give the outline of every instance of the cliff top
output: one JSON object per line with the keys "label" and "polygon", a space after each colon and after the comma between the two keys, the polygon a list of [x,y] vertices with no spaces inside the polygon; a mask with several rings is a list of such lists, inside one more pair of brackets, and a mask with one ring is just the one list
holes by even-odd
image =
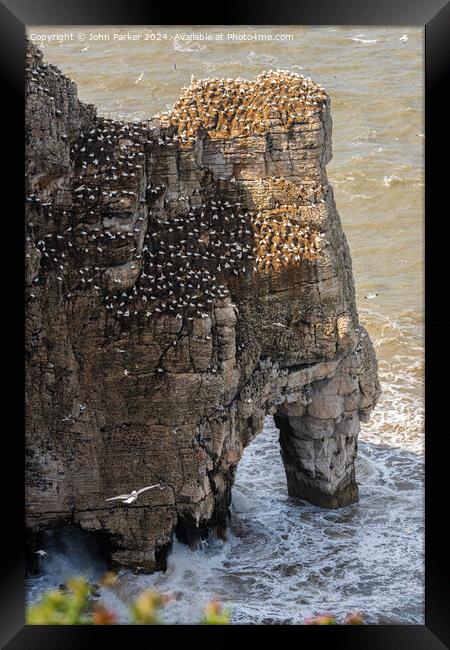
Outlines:
{"label": "cliff top", "polygon": [[176,126],[176,137],[184,144],[193,142],[199,129],[205,129],[211,138],[235,137],[255,134],[264,135],[274,123],[289,129],[294,123],[308,121],[315,114],[323,110],[327,104],[328,96],[322,86],[296,73],[285,70],[262,72],[255,80],[220,78],[193,79],[190,86],[184,88],[180,97],[170,110],[159,115],[163,126]]}

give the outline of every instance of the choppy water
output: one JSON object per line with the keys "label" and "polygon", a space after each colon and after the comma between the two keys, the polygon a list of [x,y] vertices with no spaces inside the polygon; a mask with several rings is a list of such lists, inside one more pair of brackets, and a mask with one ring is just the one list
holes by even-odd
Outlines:
{"label": "choppy water", "polygon": [[[148,118],[171,105],[192,76],[254,76],[266,69],[289,68],[322,83],[332,100],[334,158],[327,168],[352,254],[359,313],[376,346],[383,394],[369,424],[363,425],[356,472],[360,488],[360,504],[336,511],[327,511],[288,499],[276,432],[269,418],[264,432],[248,447],[240,464],[233,494],[233,530],[227,543],[216,542],[196,553],[176,543],[166,573],[143,577],[123,572],[117,597],[107,596],[112,606],[125,617],[127,600],[149,585],[177,595],[165,614],[172,623],[197,621],[202,605],[215,595],[232,607],[234,622],[302,622],[306,616],[326,609],[339,615],[355,609],[363,611],[368,622],[424,623],[423,411],[424,367],[423,342],[423,201],[424,195],[423,30],[417,27],[284,27],[232,28],[237,33],[294,34],[293,42],[188,42],[169,38],[176,32],[230,33],[230,28],[148,28],[147,33],[168,33],[168,40],[129,42],[94,41],[53,43],[44,47],[45,57],[77,82],[80,99],[95,104],[101,113],[131,119]],[[29,583],[31,599],[50,584],[59,584],[70,573],[87,569],[71,546],[43,560],[48,572]],[[146,28],[35,28],[28,33],[145,33]],[[91,563],[92,578],[98,574],[97,564]],[[142,82],[134,83],[143,72]]]}

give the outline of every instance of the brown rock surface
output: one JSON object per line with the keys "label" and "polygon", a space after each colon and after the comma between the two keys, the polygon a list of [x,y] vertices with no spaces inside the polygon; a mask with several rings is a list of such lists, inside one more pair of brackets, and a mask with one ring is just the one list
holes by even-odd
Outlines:
{"label": "brown rock surface", "polygon": [[[330,100],[321,87],[288,72],[266,73],[254,81],[232,80],[195,81],[169,113],[147,122],[127,124],[97,116],[94,107],[79,103],[75,86],[29,45],[26,83],[27,363],[27,529],[31,533],[71,523],[102,534],[112,562],[151,570],[163,566],[174,532],[189,543],[207,530],[223,531],[227,523],[234,475],[245,446],[261,431],[266,414],[275,414],[290,494],[332,508],[357,500],[354,466],[360,420],[366,420],[379,395],[376,358],[368,336],[357,320],[350,254],[324,167],[331,157]],[[130,507],[106,498],[159,481],[165,489],[145,491]]]}

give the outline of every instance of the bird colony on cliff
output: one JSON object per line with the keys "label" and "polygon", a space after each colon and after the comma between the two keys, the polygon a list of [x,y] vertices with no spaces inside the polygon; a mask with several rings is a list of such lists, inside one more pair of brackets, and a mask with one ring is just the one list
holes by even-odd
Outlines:
{"label": "bird colony on cliff", "polygon": [[[201,133],[211,138],[237,138],[243,141],[255,134],[265,134],[274,119],[288,131],[296,121],[308,120],[313,114],[327,109],[327,96],[321,86],[290,71],[271,71],[260,75],[254,81],[213,78],[193,81],[170,111],[161,115],[161,128],[157,131],[150,123],[126,123],[98,117],[94,128],[80,134],[70,151],[74,172],[70,194],[75,197],[75,206],[65,207],[64,200],[46,201],[34,192],[26,197],[35,215],[28,225],[28,239],[35,245],[41,256],[40,272],[34,280],[35,286],[55,281],[60,283],[66,300],[70,300],[76,292],[91,291],[101,296],[106,310],[116,319],[153,318],[168,314],[184,321],[207,317],[215,302],[229,295],[228,281],[248,278],[258,272],[267,273],[315,259],[320,248],[321,233],[304,223],[300,207],[313,207],[325,202],[327,186],[312,182],[296,188],[296,199],[288,205],[275,202],[267,209],[254,212],[243,207],[242,190],[234,177],[228,180],[230,195],[239,200],[205,199],[197,189],[190,195],[167,199],[165,183],[156,184],[145,176],[146,158],[179,142],[180,146],[195,150]],[[32,69],[30,92],[50,93],[48,80],[61,74],[54,66],[44,63]],[[113,259],[129,260],[125,270],[133,280],[125,287],[120,275],[108,272]],[[52,219],[53,224],[67,224],[58,230],[46,231],[46,224]],[[119,213],[135,215],[130,222],[118,217]],[[273,181],[282,185],[287,183],[281,178]]]}

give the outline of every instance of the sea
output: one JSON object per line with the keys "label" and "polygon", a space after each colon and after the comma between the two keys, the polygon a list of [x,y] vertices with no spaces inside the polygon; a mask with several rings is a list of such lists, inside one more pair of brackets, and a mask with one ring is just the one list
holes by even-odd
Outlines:
{"label": "sea", "polygon": [[[77,83],[80,100],[97,105],[100,115],[129,120],[147,119],[171,107],[191,78],[218,77],[253,78],[265,70],[288,69],[320,82],[331,97],[333,157],[327,169],[352,257],[359,315],[371,337],[377,353],[382,394],[369,423],[362,425],[356,469],[360,493],[360,503],[337,510],[326,510],[289,497],[273,418],[267,417],[264,430],[244,451],[233,490],[231,527],[227,541],[210,540],[195,552],[175,540],[166,572],[146,576],[120,571],[116,590],[101,590],[101,597],[124,624],[129,620],[128,603],[145,589],[155,589],[172,596],[162,615],[166,623],[196,623],[207,601],[218,598],[230,611],[232,624],[302,624],[309,616],[330,611],[340,622],[349,611],[360,611],[368,624],[424,624],[424,30],[416,26],[264,26],[29,26],[28,35],[43,51],[45,58]],[[49,535],[40,575],[27,578],[27,601],[34,602],[47,589],[58,585],[71,575],[84,574],[95,583],[105,568],[88,541],[69,531],[57,540]]]}

